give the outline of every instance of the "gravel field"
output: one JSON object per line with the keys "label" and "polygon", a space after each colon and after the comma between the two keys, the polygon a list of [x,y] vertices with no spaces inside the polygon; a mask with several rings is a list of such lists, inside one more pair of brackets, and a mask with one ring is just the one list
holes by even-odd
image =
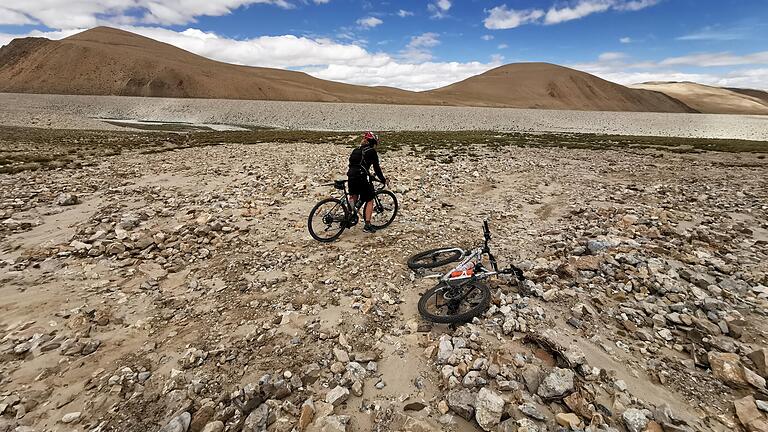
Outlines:
{"label": "gravel field", "polygon": [[170,122],[215,123],[316,130],[479,130],[600,133],[625,135],[768,140],[768,117],[759,116],[568,111],[517,109],[320,103],[258,101],[146,98],[138,97],[0,94],[0,125],[13,126],[31,126],[70,129],[122,129],[94,119],[101,118],[135,119]]}
{"label": "gravel field", "polygon": [[[270,131],[197,133],[83,131],[0,127],[0,165],[12,168],[0,174],[0,423],[0,432],[62,431],[95,432],[473,432],[658,432],[765,431],[768,365],[768,159],[759,152],[679,152],[633,146],[576,148],[538,146],[497,147],[493,143],[451,146],[434,131],[429,152],[407,144],[382,153],[382,166],[401,205],[392,225],[374,234],[363,234],[359,223],[333,243],[319,244],[307,233],[307,216],[314,205],[334,192],[324,184],[345,172],[350,144],[336,135],[323,141],[297,139],[256,142]],[[481,220],[490,219],[493,249],[502,267],[515,262],[527,275],[524,284],[502,277],[490,278],[491,306],[468,324],[449,326],[424,321],[417,310],[418,298],[436,282],[410,271],[405,262],[413,253],[438,246],[476,246],[481,240]],[[299,131],[293,135],[315,137],[323,134]],[[219,138],[206,146],[209,133]]]}

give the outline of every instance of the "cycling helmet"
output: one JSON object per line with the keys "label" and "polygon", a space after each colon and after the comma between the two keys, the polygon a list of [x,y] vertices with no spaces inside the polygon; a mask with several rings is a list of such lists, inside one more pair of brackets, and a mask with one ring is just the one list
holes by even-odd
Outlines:
{"label": "cycling helmet", "polygon": [[364,138],[368,143],[373,144],[379,144],[379,140],[378,135],[370,131],[369,131],[364,133]]}

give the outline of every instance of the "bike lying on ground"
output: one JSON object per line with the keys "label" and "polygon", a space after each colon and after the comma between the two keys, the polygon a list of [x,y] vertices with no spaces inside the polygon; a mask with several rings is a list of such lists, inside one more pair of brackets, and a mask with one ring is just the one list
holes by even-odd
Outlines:
{"label": "bike lying on ground", "polygon": [[[484,220],[484,245],[469,251],[456,247],[448,247],[429,250],[414,255],[408,261],[408,265],[411,269],[419,271],[438,267],[461,260],[460,264],[445,273],[425,276],[439,278],[438,284],[424,293],[418,303],[418,311],[424,318],[437,323],[453,323],[466,322],[481,314],[490,306],[491,292],[484,280],[494,275],[501,274],[514,275],[517,285],[522,288],[525,279],[522,270],[513,265],[506,269],[499,270],[496,261],[488,246],[491,238],[488,222]],[[490,269],[483,265],[484,257],[490,264]]]}
{"label": "bike lying on ground", "polygon": [[[308,218],[308,230],[314,239],[321,242],[331,242],[337,239],[345,229],[356,225],[361,218],[358,214],[365,204],[362,200],[358,199],[353,208],[350,202],[347,187],[347,180],[338,180],[322,186],[332,186],[337,190],[341,191],[341,196],[328,198],[317,203],[311,211]],[[386,184],[373,180],[381,185],[375,189],[373,204],[373,212],[370,224],[377,229],[381,229],[390,225],[396,216],[398,209],[398,202],[396,196],[390,191],[385,189]]]}

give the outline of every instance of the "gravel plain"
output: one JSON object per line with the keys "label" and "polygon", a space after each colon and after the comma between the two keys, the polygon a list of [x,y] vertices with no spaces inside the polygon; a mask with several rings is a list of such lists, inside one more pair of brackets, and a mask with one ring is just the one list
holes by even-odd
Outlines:
{"label": "gravel plain", "polygon": [[[493,147],[475,143],[460,157],[452,146],[431,149],[435,157],[407,145],[382,153],[382,166],[401,205],[393,225],[370,236],[358,224],[329,245],[316,242],[307,233],[307,216],[314,205],[334,191],[324,185],[345,171],[350,147],[345,141],[241,141],[182,147],[203,133],[59,131],[0,127],[0,161],[24,157],[41,165],[9,163],[16,169],[0,174],[0,421],[0,432],[60,431],[97,432],[432,432],[445,431],[724,432],[765,430],[768,361],[768,158],[756,152],[677,152],[648,148]],[[488,217],[493,235],[491,246],[502,267],[515,262],[528,278],[522,285],[500,277],[489,281],[493,297],[490,309],[470,323],[451,327],[421,320],[416,302],[435,282],[410,271],[405,262],[413,253],[438,246],[476,246],[482,239],[481,222]],[[60,164],[41,162],[52,155]]]}
{"label": "gravel plain", "polygon": [[121,129],[96,119],[103,118],[128,119],[168,122],[211,123],[313,130],[356,131],[366,129],[387,131],[406,130],[487,130],[541,132],[574,132],[623,135],[762,140],[768,141],[768,116],[573,111],[490,108],[418,106],[328,103],[190,99],[150,98],[114,96],[89,96],[10,94],[0,93],[0,126],[29,126],[68,129]]}

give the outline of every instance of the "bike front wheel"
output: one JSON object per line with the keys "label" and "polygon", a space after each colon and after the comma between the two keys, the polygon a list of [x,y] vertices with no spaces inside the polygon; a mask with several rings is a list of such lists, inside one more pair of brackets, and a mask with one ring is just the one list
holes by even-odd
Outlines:
{"label": "bike front wheel", "polygon": [[391,191],[385,190],[381,190],[376,193],[373,203],[374,206],[371,221],[371,225],[378,229],[386,228],[388,226],[393,222],[398,210],[398,202],[396,196]]}
{"label": "bike front wheel", "polygon": [[422,317],[432,322],[445,324],[460,323],[471,321],[475,317],[480,315],[488,309],[491,299],[491,292],[489,287],[484,283],[477,281],[464,283],[461,287],[452,287],[444,283],[440,283],[423,294],[418,303],[418,310]]}
{"label": "bike front wheel", "polygon": [[308,218],[308,229],[311,236],[316,240],[322,242],[331,242],[337,239],[346,228],[349,216],[348,211],[339,199],[335,198],[328,198],[317,203],[311,211]]}
{"label": "bike front wheel", "polygon": [[460,248],[454,247],[449,247],[445,248],[441,248],[428,250],[417,254],[409,258],[407,262],[408,267],[414,270],[425,268],[428,269],[442,266],[446,264],[460,260],[463,254]]}

